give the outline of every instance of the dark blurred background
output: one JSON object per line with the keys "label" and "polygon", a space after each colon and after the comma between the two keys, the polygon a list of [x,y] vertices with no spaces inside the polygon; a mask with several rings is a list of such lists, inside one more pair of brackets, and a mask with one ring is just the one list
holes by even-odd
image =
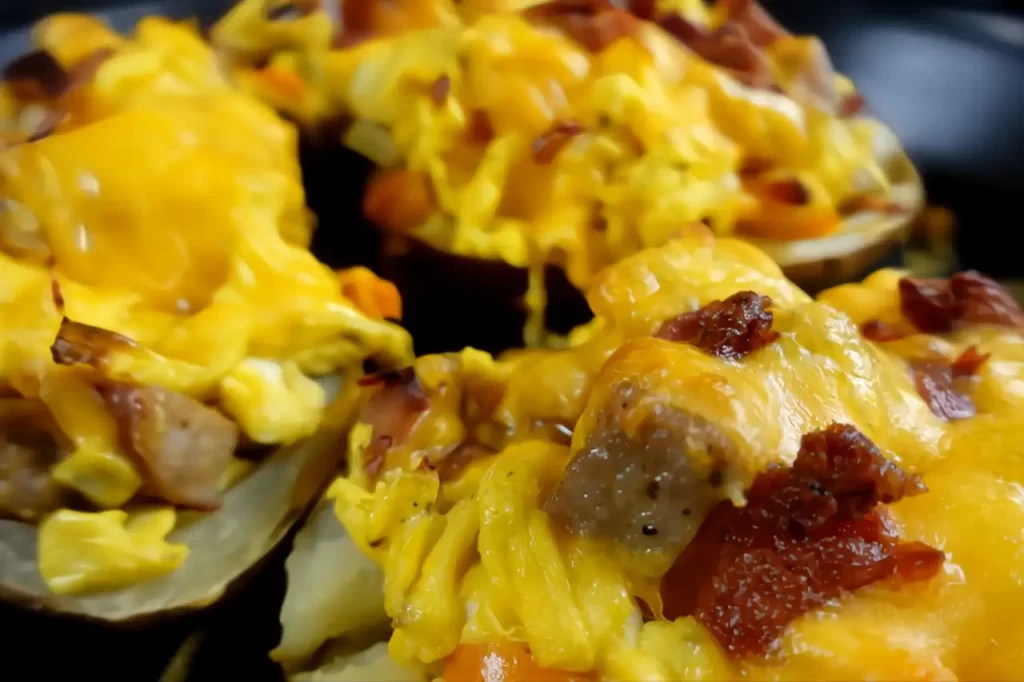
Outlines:
{"label": "dark blurred background", "polygon": [[[1024,195],[1024,52],[1024,0],[764,0],[764,4],[793,32],[818,34],[826,43],[837,68],[852,78],[869,102],[870,111],[894,128],[924,177],[930,203],[951,210],[956,220],[955,244],[961,268],[976,268],[1004,280],[1024,280],[1024,267],[1016,251],[1003,243],[1020,224],[1018,205]],[[146,634],[101,633],[71,625],[55,626],[52,622],[0,607],[0,628],[5,656],[0,678],[15,680],[104,676],[105,680],[153,680],[177,644],[190,632],[205,632],[194,680],[273,679],[277,670],[263,655],[276,641],[276,609],[284,583],[279,560],[243,593],[220,608]],[[107,0],[0,0],[0,64],[28,49],[27,24],[50,12],[95,9],[119,29],[128,29],[141,16],[154,13],[212,21],[233,3],[228,0],[170,0],[136,3]],[[30,652],[34,646],[47,646],[50,655],[40,658]]]}
{"label": "dark blurred background", "polygon": [[956,244],[961,268],[976,268],[1003,279],[1024,279],[1024,266],[1017,254],[1002,243],[1020,223],[1020,202],[1024,192],[1024,114],[1024,3],[1020,0],[832,0],[771,0],[764,2],[791,31],[813,33],[823,38],[837,68],[849,75],[868,100],[871,111],[894,128],[923,175],[929,202],[951,209],[957,219]]}

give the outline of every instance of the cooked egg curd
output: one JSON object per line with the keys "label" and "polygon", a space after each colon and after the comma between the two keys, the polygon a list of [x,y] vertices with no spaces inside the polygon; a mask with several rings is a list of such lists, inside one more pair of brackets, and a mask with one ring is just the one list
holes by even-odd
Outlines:
{"label": "cooked egg curd", "polygon": [[[517,352],[494,362],[476,352],[419,358],[410,370],[368,382],[361,424],[350,434],[351,473],[330,488],[337,516],[360,552],[378,567],[384,613],[370,622],[392,624],[388,654],[397,666],[419,670],[421,679],[502,680],[858,679],[1013,679],[1020,669],[1021,633],[1013,624],[1024,600],[1015,565],[1022,548],[1021,383],[1024,378],[1023,313],[993,282],[971,274],[925,285],[892,270],[812,299],[783,278],[778,267],[750,245],[698,231],[627,258],[596,279],[588,295],[598,319],[565,350]],[[668,570],[707,519],[752,501],[770,474],[810,455],[813,432],[874,445],[887,485],[911,486],[842,528],[870,528],[928,559],[880,580],[853,578],[882,554],[845,568],[854,587],[806,611],[795,610],[766,655],[736,655],[697,615],[665,616],[683,582],[704,579]],[[748,308],[772,326],[755,347],[735,351],[745,327],[723,313],[740,292],[757,292],[768,309]],[[784,612],[782,574],[765,593],[752,572],[745,588],[722,592],[743,628],[744,604],[764,603],[762,614]],[[829,560],[846,562],[875,540],[862,538]],[[922,312],[938,310],[942,332],[921,332]],[[900,330],[885,340],[864,325],[877,320]],[[347,630],[339,625],[307,643],[306,650]],[[971,407],[953,418],[942,411],[942,400]],[[913,288],[935,305],[914,304]],[[802,534],[788,540],[811,551]],[[696,319],[704,332],[689,336]]]}
{"label": "cooked egg curd", "polygon": [[[718,233],[786,241],[822,238],[842,229],[843,219],[866,195],[888,198],[898,144],[890,131],[871,119],[842,115],[837,101],[858,97],[847,80],[833,72],[823,47],[816,38],[790,35],[774,24],[768,39],[757,34],[760,7],[733,13],[732,3],[666,2],[643,21],[605,2],[345,2],[333,44],[320,25],[328,22],[326,10],[277,15],[261,0],[245,0],[214,30],[214,42],[234,54],[250,55],[237,61],[237,78],[248,90],[309,126],[344,115],[352,119],[342,142],[376,162],[379,171],[368,187],[364,210],[378,225],[456,255],[504,262],[537,271],[547,264],[564,267],[573,286],[585,289],[594,273],[634,252],[666,242],[687,222],[704,221]],[[526,298],[532,311],[544,310],[544,292],[536,284]],[[728,36],[734,28],[743,35],[744,56],[737,56]],[[542,331],[534,319],[527,329],[528,345],[541,344]]]}
{"label": "cooked egg curd", "polygon": [[[5,516],[41,521],[38,566],[49,587],[57,594],[120,586],[173,571],[189,550],[163,540],[175,526],[174,505],[133,511],[136,498],[202,509],[215,509],[221,488],[235,479],[232,453],[238,439],[245,448],[293,443],[315,432],[329,397],[314,377],[337,373],[372,356],[389,365],[411,357],[408,334],[382,318],[401,314],[394,289],[364,273],[332,273],[307,250],[313,224],[306,210],[296,154],[296,132],[270,109],[232,88],[206,45],[191,27],[157,18],[142,19],[131,36],[118,36],[93,18],[56,14],[37,25],[34,36],[40,50],[11,68],[1,91],[7,137],[0,154],[0,281],[0,392],[8,403],[43,406],[40,426],[61,453],[48,472],[12,427],[0,434],[4,457],[0,510]],[[54,495],[34,495],[26,477],[41,467],[32,483]],[[355,301],[373,302],[367,313]]]}

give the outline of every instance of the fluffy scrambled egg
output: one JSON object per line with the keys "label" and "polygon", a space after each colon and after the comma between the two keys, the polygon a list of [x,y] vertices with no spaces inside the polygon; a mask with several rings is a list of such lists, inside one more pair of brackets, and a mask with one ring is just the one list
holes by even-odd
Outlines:
{"label": "fluffy scrambled egg", "polygon": [[[393,627],[387,652],[398,663],[447,680],[694,679],[1012,679],[1020,672],[1022,635],[1014,625],[1024,599],[1016,565],[1024,546],[1019,529],[1024,523],[1022,428],[1024,337],[1013,325],[967,322],[942,333],[923,333],[910,326],[897,288],[905,273],[884,270],[865,281],[826,292],[814,301],[785,279],[768,257],[744,243],[696,233],[626,259],[599,277],[588,293],[598,319],[565,350],[517,352],[493,362],[475,352],[418,359],[411,374],[372,388],[362,422],[349,437],[353,472],[331,488],[338,517],[362,552],[381,567],[385,611]],[[673,558],[601,537],[570,532],[550,514],[552,493],[570,476],[579,476],[579,461],[619,417],[625,434],[641,433],[640,411],[664,421],[665,429],[690,428],[679,458],[695,458],[714,442],[721,457],[717,499],[741,504],[752,478],[769,464],[791,464],[804,434],[836,422],[854,425],[900,468],[920,474],[929,492],[899,501],[885,510],[903,541],[921,541],[946,553],[944,568],[924,582],[881,581],[852,591],[789,622],[773,656],[735,659],[695,617],[663,618],[658,583]],[[771,297],[776,339],[743,359],[717,357],[685,343],[655,337],[662,323],[746,289]],[[976,408],[974,416],[948,420],[937,414],[913,379],[917,361],[949,362],[971,348],[985,358],[966,388]],[[632,489],[626,470],[611,473],[621,515],[645,493]],[[904,336],[874,342],[860,328],[878,320],[899,329]],[[593,489],[584,506],[600,508],[604,489]],[[640,459],[647,447],[638,441],[625,456]],[[689,508],[697,525],[707,509]]]}
{"label": "fluffy scrambled egg", "polygon": [[[361,273],[333,273],[307,250],[313,224],[305,208],[293,128],[268,108],[233,88],[194,28],[158,18],[142,19],[131,36],[118,36],[93,18],[56,14],[35,27],[38,52],[23,60],[1,91],[7,136],[0,152],[0,282],[0,392],[44,405],[66,455],[49,472],[68,494],[81,498],[80,511],[58,510],[40,525],[40,571],[56,594],[127,584],[173,570],[188,552],[163,540],[176,523],[172,506],[138,516],[119,508],[168,481],[147,481],[130,449],[143,450],[165,430],[209,422],[219,447],[235,443],[235,423],[245,444],[290,444],[314,433],[328,398],[314,377],[338,373],[373,356],[385,365],[408,360],[412,351],[407,333],[383,319],[401,315],[394,287]],[[104,382],[163,390],[130,398],[157,406],[150,422],[133,411],[119,418],[103,390]],[[229,457],[211,465],[209,487],[238,478]],[[175,476],[174,462],[146,462],[162,475]],[[172,404],[193,415],[180,425],[170,416]],[[125,421],[135,424],[132,449],[126,446]],[[72,353],[57,353],[58,334]]]}
{"label": "fluffy scrambled egg", "polygon": [[[641,21],[604,3],[477,2],[430,1],[343,3],[341,29],[325,33],[329,18],[322,10],[278,17],[264,0],[244,0],[213,31],[215,44],[248,58],[237,60],[236,75],[245,88],[309,126],[344,115],[354,119],[342,142],[376,162],[380,170],[367,189],[365,213],[379,225],[456,255],[497,260],[537,271],[547,264],[564,267],[573,286],[585,288],[595,273],[631,253],[666,242],[687,222],[704,221],[718,233],[787,241],[820,238],[836,233],[864,196],[888,197],[891,150],[899,148],[890,132],[874,120],[844,116],[819,101],[814,88],[836,97],[857,97],[848,81],[834,72],[818,39],[780,33],[769,46],[755,46],[742,68],[754,59],[774,87],[747,87],[732,70],[707,59],[735,60],[726,41],[719,56],[705,48],[719,38],[676,39],[670,21]],[[728,22],[727,2],[660,2],[661,17],[680,17],[689,32],[716,37]],[[535,284],[528,297],[531,310],[544,309],[543,289]],[[540,343],[534,320],[527,341]]]}

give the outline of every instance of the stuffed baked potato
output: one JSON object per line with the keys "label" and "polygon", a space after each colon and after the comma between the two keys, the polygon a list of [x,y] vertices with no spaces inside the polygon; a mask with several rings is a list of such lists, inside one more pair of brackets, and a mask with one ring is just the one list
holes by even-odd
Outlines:
{"label": "stuffed baked potato", "polygon": [[193,27],[158,18],[145,18],[130,36],[120,36],[85,15],[54,15],[35,28],[36,50],[8,66],[0,95],[4,140],[0,155],[0,278],[6,291],[0,302],[0,523],[0,586],[5,594],[60,610],[113,620],[212,602],[232,580],[267,553],[302,513],[337,463],[334,447],[345,406],[335,407],[333,427],[320,427],[347,371],[361,372],[366,358],[386,366],[408,362],[412,346],[406,331],[383,318],[401,315],[395,289],[363,269],[334,273],[319,263],[307,249],[314,223],[304,205],[294,129],[264,106],[234,89]]}

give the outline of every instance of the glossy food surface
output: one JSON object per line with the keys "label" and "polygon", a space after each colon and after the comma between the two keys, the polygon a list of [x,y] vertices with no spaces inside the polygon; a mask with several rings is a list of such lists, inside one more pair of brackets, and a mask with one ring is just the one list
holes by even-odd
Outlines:
{"label": "glossy food surface", "polygon": [[[1014,567],[1023,515],[1016,492],[1024,475],[1018,463],[1024,339],[1013,315],[984,323],[962,321],[952,333],[922,334],[901,311],[901,272],[886,271],[813,300],[784,279],[769,258],[748,245],[694,230],[681,239],[626,259],[602,275],[588,293],[598,320],[575,333],[567,350],[514,352],[495,361],[477,353],[423,357],[403,377],[368,383],[361,422],[350,436],[353,472],[331,488],[338,516],[354,541],[383,571],[384,610],[393,623],[388,654],[405,665],[472,677],[487,669],[488,648],[498,669],[508,647],[525,645],[544,675],[594,675],[614,679],[720,679],[745,675],[755,679],[949,679],[1012,678],[1018,666],[1014,620],[1021,592]],[[726,315],[720,303],[745,291],[771,299],[768,327],[728,326],[735,334],[773,332],[740,356],[723,356],[697,337],[657,334],[668,322],[709,309]],[[972,399],[976,414],[955,420],[936,412],[914,379],[920,358],[970,370],[956,389]],[[882,342],[866,337],[861,327],[872,319],[902,330],[900,338]]]}
{"label": "glossy food surface", "polygon": [[[296,443],[316,432],[331,393],[313,379],[336,374],[373,356],[384,364],[405,362],[412,355],[408,335],[382,317],[400,312],[394,292],[367,273],[333,273],[306,249],[313,226],[304,206],[294,129],[268,108],[235,90],[219,69],[214,53],[190,25],[157,18],[143,19],[129,37],[116,34],[94,18],[59,13],[35,26],[37,49],[9,65],[0,93],[5,138],[0,149],[0,277],[6,288],[0,299],[0,384],[7,422],[26,414],[20,432],[4,430],[6,468],[0,515],[39,522],[38,571],[55,594],[121,587],[170,572],[185,562],[190,548],[165,538],[189,522],[179,511],[219,509],[225,490],[245,479],[270,446]],[[262,550],[289,513],[286,489],[267,527],[252,537]],[[11,571],[33,560],[34,546],[10,530]],[[26,458],[25,444],[48,440],[53,444]],[[255,451],[247,460],[236,456],[237,449]],[[52,479],[61,495],[39,482]]]}

